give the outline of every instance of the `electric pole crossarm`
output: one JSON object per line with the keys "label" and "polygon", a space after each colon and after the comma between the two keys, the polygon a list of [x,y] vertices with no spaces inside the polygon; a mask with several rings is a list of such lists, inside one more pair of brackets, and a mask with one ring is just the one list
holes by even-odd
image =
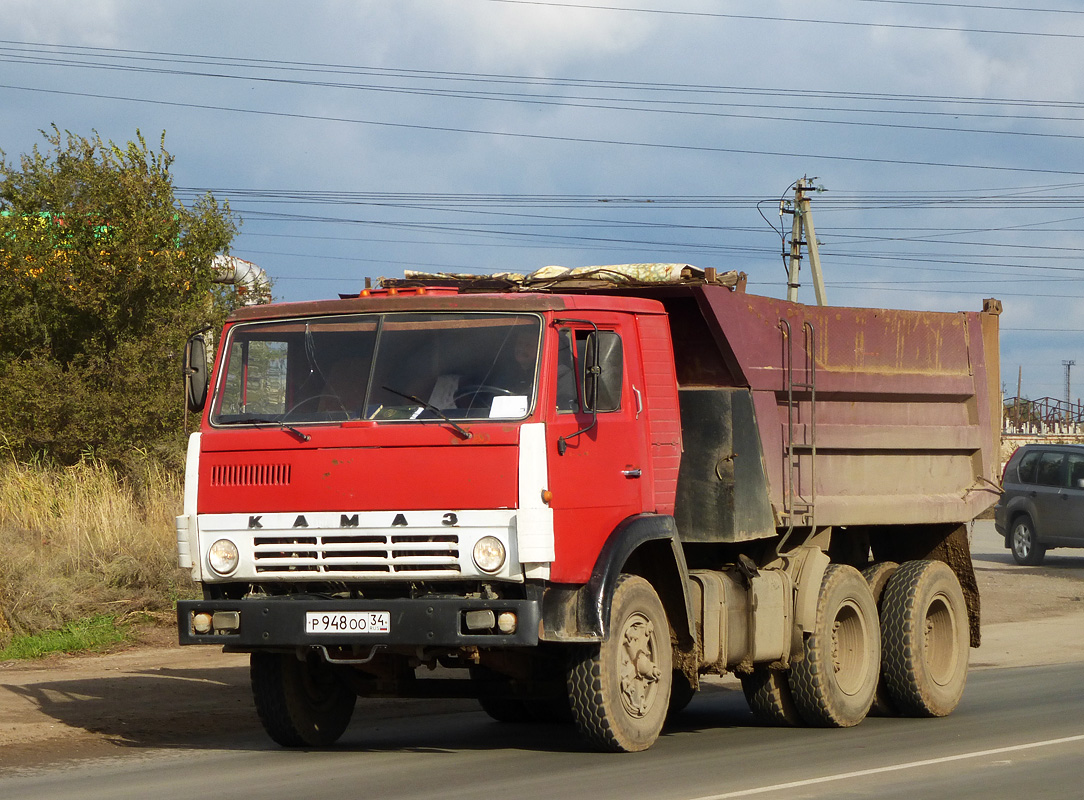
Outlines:
{"label": "electric pole crossarm", "polygon": [[798,301],[799,275],[802,256],[801,247],[804,242],[807,248],[817,304],[821,306],[827,305],[826,294],[809,199],[805,193],[812,188],[812,181],[803,177],[795,183],[795,197],[793,203],[793,217],[789,259],[787,300],[794,302]]}

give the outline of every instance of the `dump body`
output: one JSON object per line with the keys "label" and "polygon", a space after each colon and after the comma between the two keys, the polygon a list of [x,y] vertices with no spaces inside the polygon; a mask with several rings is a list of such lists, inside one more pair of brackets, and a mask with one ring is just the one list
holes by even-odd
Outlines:
{"label": "dump body", "polygon": [[[690,399],[690,405],[720,404],[736,408],[738,415],[725,429],[736,441],[721,443],[720,458],[727,459],[727,446],[743,451],[725,470],[745,472],[747,487],[765,479],[771,519],[747,496],[736,504],[745,524],[715,526],[731,542],[773,535],[778,525],[855,526],[932,524],[969,521],[996,501],[1000,415],[996,303],[988,311],[952,313],[806,306],[707,285],[650,289],[643,293],[661,300],[669,313],[678,381],[684,396],[724,388],[730,400]],[[704,438],[688,434],[705,422],[685,419],[686,456],[704,447]],[[758,439],[763,465],[752,464]],[[703,496],[704,479],[694,494]],[[755,438],[745,429],[755,424]]]}

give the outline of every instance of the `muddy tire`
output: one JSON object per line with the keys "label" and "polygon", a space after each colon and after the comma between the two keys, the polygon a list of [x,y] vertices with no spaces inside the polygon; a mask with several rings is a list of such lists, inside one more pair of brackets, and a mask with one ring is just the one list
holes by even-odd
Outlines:
{"label": "muddy tire", "polygon": [[1025,566],[1036,566],[1041,564],[1045,556],[1046,549],[1038,540],[1033,522],[1029,516],[1023,515],[1014,520],[1010,533],[1009,542],[1012,555],[1017,564]]}
{"label": "muddy tire", "polygon": [[355,692],[342,680],[335,668],[315,655],[301,662],[294,654],[253,653],[250,658],[250,676],[252,692],[260,721],[272,740],[284,747],[325,747],[338,740],[349,724],[357,699]]}
{"label": "muddy tire", "polygon": [[880,673],[880,638],[877,609],[867,582],[857,570],[847,565],[831,564],[825,573],[818,598],[815,628],[804,640],[804,658],[791,666],[789,683],[796,707],[807,724],[826,727],[848,727],[858,724],[867,714],[872,704]]}
{"label": "muddy tire", "polygon": [[965,686],[969,655],[969,627],[966,603],[957,577],[947,565],[938,561],[913,561],[902,564],[887,585],[882,603],[882,630],[883,670],[888,689],[894,704],[902,715],[927,717],[944,716],[953,711],[961,698]]}
{"label": "muddy tire", "polygon": [[[862,575],[869,585],[880,615],[882,607],[881,603],[885,587],[900,566],[895,562],[885,561],[874,563],[862,570]],[[891,698],[883,673],[883,669],[880,677],[874,699],[869,714],[875,716],[894,716],[897,712]],[[884,656],[882,647],[882,666]]]}
{"label": "muddy tire", "polygon": [[744,695],[757,722],[763,725],[779,727],[792,727],[802,725],[804,721],[794,702],[789,683],[788,671],[768,668],[762,666],[754,668],[753,672],[739,675]]}
{"label": "muddy tire", "polygon": [[661,731],[669,706],[672,677],[672,658],[670,632],[663,606],[651,584],[639,576],[623,575],[618,579],[613,598],[607,639],[600,644],[585,646],[574,654],[568,673],[568,688],[573,717],[580,732],[592,746],[604,751],[627,752],[645,750],[653,744]]}

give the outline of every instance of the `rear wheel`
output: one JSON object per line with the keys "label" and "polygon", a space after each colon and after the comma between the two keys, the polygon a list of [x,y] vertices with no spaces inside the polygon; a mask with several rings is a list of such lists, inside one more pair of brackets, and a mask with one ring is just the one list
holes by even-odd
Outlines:
{"label": "rear wheel", "polygon": [[794,702],[789,683],[787,670],[775,669],[759,666],[750,673],[739,675],[744,695],[756,720],[761,724],[782,727],[800,726],[804,721]]}
{"label": "rear wheel", "polygon": [[848,727],[858,724],[867,714],[872,704],[880,672],[880,641],[877,610],[868,584],[857,570],[847,565],[831,564],[827,569],[820,589],[814,630],[804,640],[804,658],[791,666],[789,682],[797,710],[808,724],[830,727]]}
{"label": "rear wheel", "polygon": [[669,706],[672,677],[672,658],[670,632],[664,608],[652,586],[642,577],[622,574],[614,591],[607,638],[602,644],[586,646],[574,656],[568,674],[568,687],[573,716],[580,731],[592,745],[602,750],[627,752],[645,750],[653,744],[661,731]]}
{"label": "rear wheel", "polygon": [[966,603],[957,577],[947,565],[938,561],[914,561],[903,564],[889,582],[884,595],[882,607],[882,643],[885,680],[894,703],[901,713],[911,716],[945,716],[955,709],[964,691],[969,655],[969,630]]}
{"label": "rear wheel", "polygon": [[1014,559],[1019,565],[1034,566],[1041,564],[1045,556],[1046,548],[1040,544],[1036,536],[1034,525],[1029,516],[1023,515],[1015,520],[1012,527],[1010,538],[1010,547]]}
{"label": "rear wheel", "polygon": [[[895,562],[885,561],[872,564],[863,570],[862,574],[869,585],[880,615],[882,607],[883,594],[888,582],[900,566]],[[892,702],[882,670],[872,706],[869,713],[876,716],[892,716],[896,714],[896,710]],[[884,656],[882,645],[882,665]]]}
{"label": "rear wheel", "polygon": [[356,694],[342,679],[336,669],[314,654],[302,661],[292,654],[268,653],[253,653],[250,658],[250,680],[255,704],[261,723],[272,740],[285,747],[326,746],[337,741],[349,724],[356,702]]}

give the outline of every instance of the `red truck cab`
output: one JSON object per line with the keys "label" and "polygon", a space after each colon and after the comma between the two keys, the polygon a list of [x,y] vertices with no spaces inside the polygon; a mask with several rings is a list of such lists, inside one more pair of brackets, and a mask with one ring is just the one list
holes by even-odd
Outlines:
{"label": "red truck cab", "polygon": [[[473,295],[423,290],[332,301],[246,308],[234,314],[221,336],[207,412],[190,448],[190,490],[178,538],[208,599],[240,599],[255,592],[273,596],[347,595],[364,607],[372,594],[403,600],[420,586],[438,592],[466,581],[487,583],[490,594],[527,602],[521,585],[533,579],[572,585],[587,584],[607,538],[622,522],[646,514],[672,515],[681,447],[677,395],[667,319],[658,301],[601,296]],[[296,611],[282,624],[198,630],[193,623],[181,625],[182,642],[233,639],[235,644],[313,644],[312,624],[296,626]],[[376,634],[382,642],[414,641],[422,632],[389,616]],[[478,637],[452,620],[453,644],[469,644]],[[538,625],[514,633],[537,641]],[[456,587],[462,595],[485,594],[476,587]],[[510,609],[534,621],[541,611]]]}

